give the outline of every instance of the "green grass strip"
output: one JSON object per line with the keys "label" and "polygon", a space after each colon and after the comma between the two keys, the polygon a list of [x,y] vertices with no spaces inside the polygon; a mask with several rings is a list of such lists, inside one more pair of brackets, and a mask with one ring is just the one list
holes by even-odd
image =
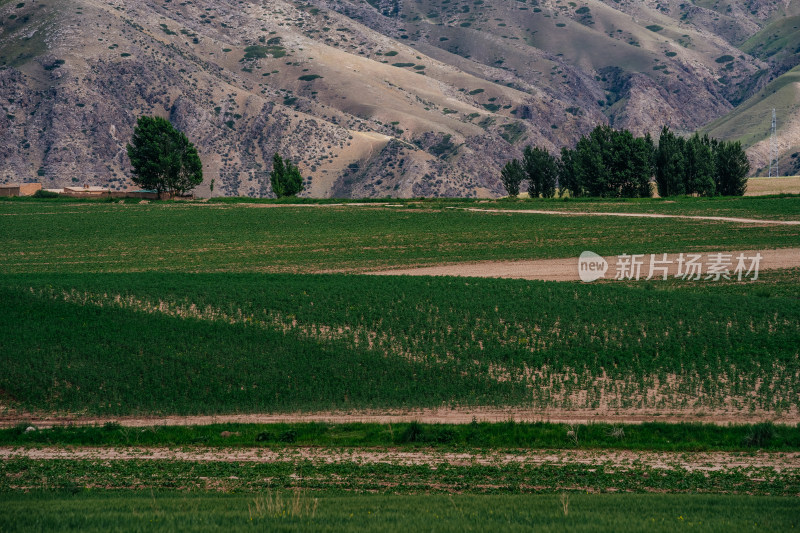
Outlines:
{"label": "green grass strip", "polygon": [[113,493],[82,492],[75,494],[34,492],[29,494],[6,494],[2,496],[3,511],[0,515],[0,528],[4,531],[63,531],[78,530],[89,533],[110,531],[250,531],[254,530],[285,531],[353,532],[436,531],[450,532],[477,531],[538,531],[544,533],[569,531],[666,532],[689,530],[694,532],[759,531],[789,531],[799,526],[796,498],[717,495],[636,494],[502,495],[337,495],[313,492],[301,494],[294,505],[294,494],[276,492],[246,495],[131,492]]}
{"label": "green grass strip", "polygon": [[[402,423],[392,424],[351,423],[345,424],[311,423],[285,424],[216,424],[204,426],[181,426],[125,427],[112,423],[101,426],[72,426],[26,431],[28,424],[0,430],[0,446],[167,446],[250,447],[386,447],[410,449],[419,448],[446,450],[508,449],[618,449],[664,451],[800,451],[800,427],[767,424],[735,425],[646,423],[634,425],[591,424],[570,426],[552,423],[518,423],[510,421],[501,423],[441,424]],[[578,444],[568,436],[568,431],[574,431],[578,439]]]}

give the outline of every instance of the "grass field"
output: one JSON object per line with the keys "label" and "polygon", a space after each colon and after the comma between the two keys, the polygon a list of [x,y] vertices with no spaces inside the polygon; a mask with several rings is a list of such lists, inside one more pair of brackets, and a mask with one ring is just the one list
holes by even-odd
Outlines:
{"label": "grass field", "polygon": [[475,202],[467,205],[462,202],[455,202],[449,205],[479,209],[485,208],[498,209],[523,209],[572,212],[646,213],[678,216],[731,217],[778,220],[798,220],[797,208],[800,203],[795,196],[800,192],[800,185],[795,178],[753,178],[748,181],[748,189],[756,194],[743,197],[687,197],[632,199],[627,198],[613,199],[585,198],[545,199],[541,198],[535,199],[524,198],[512,199],[507,198],[486,204]]}
{"label": "grass field", "polygon": [[[576,257],[587,248],[602,255],[650,253],[792,247],[800,243],[800,226],[772,226],[702,220],[574,217],[473,212],[439,207],[472,205],[492,208],[492,204],[434,203],[435,208],[398,209],[390,207],[296,207],[264,208],[222,204],[138,204],[42,202],[8,202],[0,202],[0,218],[6,239],[0,262],[1,273],[64,272],[309,272],[332,271],[355,272],[392,266],[423,265],[476,261]],[[614,204],[613,209],[651,210],[654,206],[670,215],[679,212],[797,220],[800,198],[743,199],[732,202],[655,202]],[[531,206],[560,206],[564,209],[593,209],[593,202],[532,202]],[[531,205],[506,202],[500,205],[517,207]],[[600,202],[600,210],[610,206]]]}
{"label": "grass field", "polygon": [[0,497],[4,510],[0,515],[0,529],[7,531],[65,530],[76,529],[86,532],[140,530],[156,531],[201,530],[251,531],[256,528],[277,531],[311,530],[328,532],[422,530],[449,531],[571,531],[666,532],[681,531],[718,532],[762,530],[787,531],[798,526],[796,500],[792,498],[709,495],[620,495],[570,494],[566,497],[557,495],[495,495],[491,496],[457,495],[394,496],[390,495],[302,495],[294,505],[294,494],[267,493],[258,495],[193,494],[161,492],[105,493],[84,492],[73,495],[53,494],[19,494]]}
{"label": "grass field", "polygon": [[[800,196],[632,201],[389,201],[368,205],[289,205],[223,202],[199,204],[0,200],[0,224],[5,240],[0,257],[0,293],[5,327],[0,328],[0,419],[19,425],[0,431],[0,531],[61,530],[179,530],[243,529],[347,531],[443,530],[698,531],[786,530],[797,526],[800,477],[798,414],[800,410],[800,294],[798,269],[762,271],[757,281],[530,282],[521,280],[363,276],[355,274],[386,267],[482,261],[575,257],[587,248],[602,255],[800,247],[800,225],[670,218],[663,219],[580,216],[579,212],[617,212],[800,221]],[[154,416],[201,414],[361,412],[445,407],[477,412],[486,407],[596,413],[598,423],[362,423],[224,424],[182,427],[107,425],[27,429],[49,415],[79,423],[87,417]],[[602,417],[643,413],[655,421],[664,413],[681,414],[709,423],[620,425]],[[573,216],[508,212],[517,209],[560,211]],[[719,425],[720,420],[764,423]]]}

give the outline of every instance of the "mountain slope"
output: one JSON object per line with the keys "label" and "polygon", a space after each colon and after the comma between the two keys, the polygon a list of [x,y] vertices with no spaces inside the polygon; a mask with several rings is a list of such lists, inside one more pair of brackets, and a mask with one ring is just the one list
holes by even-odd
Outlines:
{"label": "mountain slope", "polygon": [[[123,189],[131,186],[125,146],[138,116],[149,113],[168,117],[199,146],[207,179],[198,192],[207,195],[214,179],[214,194],[264,196],[271,194],[268,175],[275,151],[298,162],[312,196],[498,195],[502,192],[496,170],[529,142],[555,151],[603,121],[641,133],[658,131],[663,123],[687,132],[726,114],[769,81],[770,63],[738,51],[733,43],[760,29],[797,2],[746,2],[754,8],[724,16],[706,7],[667,2],[462,0],[314,0],[310,2],[207,0],[180,3],[149,0],[41,0],[21,2],[0,1],[0,181],[41,180],[47,188],[83,182]],[[716,33],[698,23],[716,16],[729,31]]]}
{"label": "mountain slope", "polygon": [[703,131],[714,137],[740,140],[746,148],[749,157],[756,174],[763,175],[768,171],[770,152],[770,137],[772,112],[774,108],[778,119],[776,140],[779,154],[778,169],[781,175],[793,175],[800,174],[800,159],[797,154],[800,150],[800,65],[774,80],[762,90],[726,116],[708,125]]}

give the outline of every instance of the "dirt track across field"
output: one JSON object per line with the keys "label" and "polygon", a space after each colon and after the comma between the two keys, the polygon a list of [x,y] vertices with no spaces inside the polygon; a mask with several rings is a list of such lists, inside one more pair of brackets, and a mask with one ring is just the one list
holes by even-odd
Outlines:
{"label": "dirt track across field", "polygon": [[[384,270],[368,272],[369,275],[450,276],[471,277],[485,277],[553,281],[579,281],[579,257],[561,259],[550,259],[522,261],[494,261]],[[760,254],[759,270],[800,268],[800,247],[773,250],[751,250],[731,252],[697,252],[701,257],[698,261],[703,267],[702,278],[706,277],[707,266],[713,263],[718,254],[723,254],[723,258],[728,266],[728,274],[733,280],[737,277],[734,273],[740,254],[745,257],[745,269],[749,268],[752,258]],[[608,269],[603,279],[614,279],[621,265],[619,256],[607,256],[603,258],[608,263]],[[667,275],[671,278],[678,274],[679,254],[667,254]],[[639,258],[642,262],[639,279],[648,278],[652,257],[648,254]],[[657,279],[663,276],[663,271],[655,270],[652,276]],[[664,261],[664,254],[655,254],[655,261]],[[687,260],[690,253],[685,253],[683,258]],[[742,278],[752,279],[752,274]]]}
{"label": "dirt track across field", "polygon": [[716,221],[749,224],[780,225],[800,225],[800,221],[796,220],[783,220],[761,219],[716,216],[659,214],[655,213],[615,212],[566,211],[562,210],[493,209],[485,208],[462,208],[466,211],[508,214],[506,213],[527,214],[539,214],[569,216],[603,216],[637,218],[652,218],[661,219],[670,218],[685,219],[707,221]]}
{"label": "dirt track across field", "polygon": [[578,424],[601,423],[638,424],[648,422],[680,423],[687,422],[699,422],[719,425],[757,423],[769,420],[777,424],[800,424],[800,413],[796,408],[788,409],[780,414],[759,411],[685,410],[631,409],[615,411],[583,409],[576,410],[476,407],[472,408],[437,408],[402,410],[372,410],[348,412],[332,412],[172,416],[117,417],[55,416],[50,417],[18,414],[0,414],[0,427],[12,427],[20,424],[31,425],[39,428],[74,425],[91,426],[114,422],[126,427],[177,426],[205,425],[230,423],[253,424],[322,422],[339,424],[352,423],[369,423],[392,424],[416,421],[422,423],[437,424],[467,424],[475,420],[479,422],[544,422]]}
{"label": "dirt track across field", "polygon": [[410,451],[387,448],[340,448],[292,447],[275,449],[262,447],[248,448],[230,448],[184,447],[179,449],[162,447],[0,447],[0,460],[25,458],[35,460],[98,460],[102,461],[157,460],[200,462],[273,463],[295,463],[308,461],[327,464],[340,463],[414,465],[500,466],[514,464],[533,466],[578,464],[611,466],[622,469],[647,467],[668,470],[679,469],[704,472],[741,468],[770,468],[777,472],[800,470],[800,452],[750,452],[746,453],[726,452],[660,452],[617,450],[587,450],[583,449],[549,450],[458,452],[439,451],[432,449]]}

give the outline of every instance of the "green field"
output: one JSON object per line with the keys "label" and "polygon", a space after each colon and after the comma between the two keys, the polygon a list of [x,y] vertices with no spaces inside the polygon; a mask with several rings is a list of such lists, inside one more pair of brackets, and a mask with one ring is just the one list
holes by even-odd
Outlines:
{"label": "green field", "polygon": [[[479,204],[467,206],[471,209],[489,208],[494,209],[544,210],[549,211],[598,213],[608,212],[617,213],[640,213],[679,216],[724,217],[777,220],[800,220],[800,196],[788,195],[771,195],[756,197],[688,197],[657,199],[606,199],[588,198],[566,199],[521,199],[517,200],[505,199],[489,205]],[[749,181],[750,185],[759,181]]]}
{"label": "green field", "polygon": [[321,275],[200,274],[6,275],[0,283],[6,321],[16,327],[0,329],[5,365],[0,380],[4,403],[25,411],[101,414],[193,414],[488,405],[545,408],[658,408],[696,412],[724,407],[735,412],[759,409],[777,413],[800,406],[798,339],[800,335],[800,309],[796,270],[762,275],[761,283],[648,282],[592,285],[509,280]]}
{"label": "green field", "polygon": [[149,493],[131,493],[28,494],[0,496],[4,511],[0,515],[0,529],[7,531],[70,530],[93,531],[173,531],[180,530],[209,531],[213,530],[248,531],[252,530],[349,532],[354,531],[528,531],[557,532],[566,531],[665,532],[682,531],[713,532],[748,531],[787,531],[798,526],[796,498],[707,495],[617,495],[569,494],[564,512],[564,497],[557,495],[498,495],[490,496],[456,495],[395,496],[387,495],[302,495],[297,505],[291,504],[292,494],[282,494],[276,505],[277,494],[247,495]]}
{"label": "green field", "polygon": [[[0,432],[0,531],[61,530],[181,530],[244,529],[346,531],[442,530],[697,531],[788,530],[798,525],[800,428],[769,421],[794,420],[799,408],[800,269],[761,271],[758,281],[538,282],[481,278],[363,276],[358,273],[395,266],[573,257],[588,249],[603,255],[800,247],[800,226],[723,221],[510,213],[515,209],[718,216],[790,221],[800,219],[800,196],[760,198],[623,201],[385,201],[377,205],[287,206],[276,203],[127,203],[59,201],[0,201],[0,229],[6,238],[0,256],[0,297],[5,327],[0,328],[0,419],[16,425]],[[521,423],[421,424],[416,422],[239,424],[165,427],[146,417],[201,414],[361,412],[445,407],[471,411],[489,408],[616,414],[677,413],[708,424]],[[80,423],[83,417],[145,417],[154,423],[134,428],[123,424],[27,429],[51,415]],[[720,416],[765,423],[717,425]]]}
{"label": "green field", "polygon": [[[248,204],[126,204],[95,202],[7,202],[0,202],[0,225],[6,238],[0,260],[0,273],[65,272],[310,272],[331,271],[354,272],[391,266],[422,265],[476,261],[576,257],[587,248],[602,255],[793,247],[800,243],[800,226],[771,226],[701,220],[504,214],[443,208],[448,206],[497,207],[607,209],[610,203],[572,202],[545,202],[484,204],[444,203],[405,209],[369,206],[319,207],[259,207]],[[743,198],[733,201],[666,203],[662,201],[613,204],[613,209],[662,210],[669,214],[710,212],[716,215],[798,219],[800,198]]]}

